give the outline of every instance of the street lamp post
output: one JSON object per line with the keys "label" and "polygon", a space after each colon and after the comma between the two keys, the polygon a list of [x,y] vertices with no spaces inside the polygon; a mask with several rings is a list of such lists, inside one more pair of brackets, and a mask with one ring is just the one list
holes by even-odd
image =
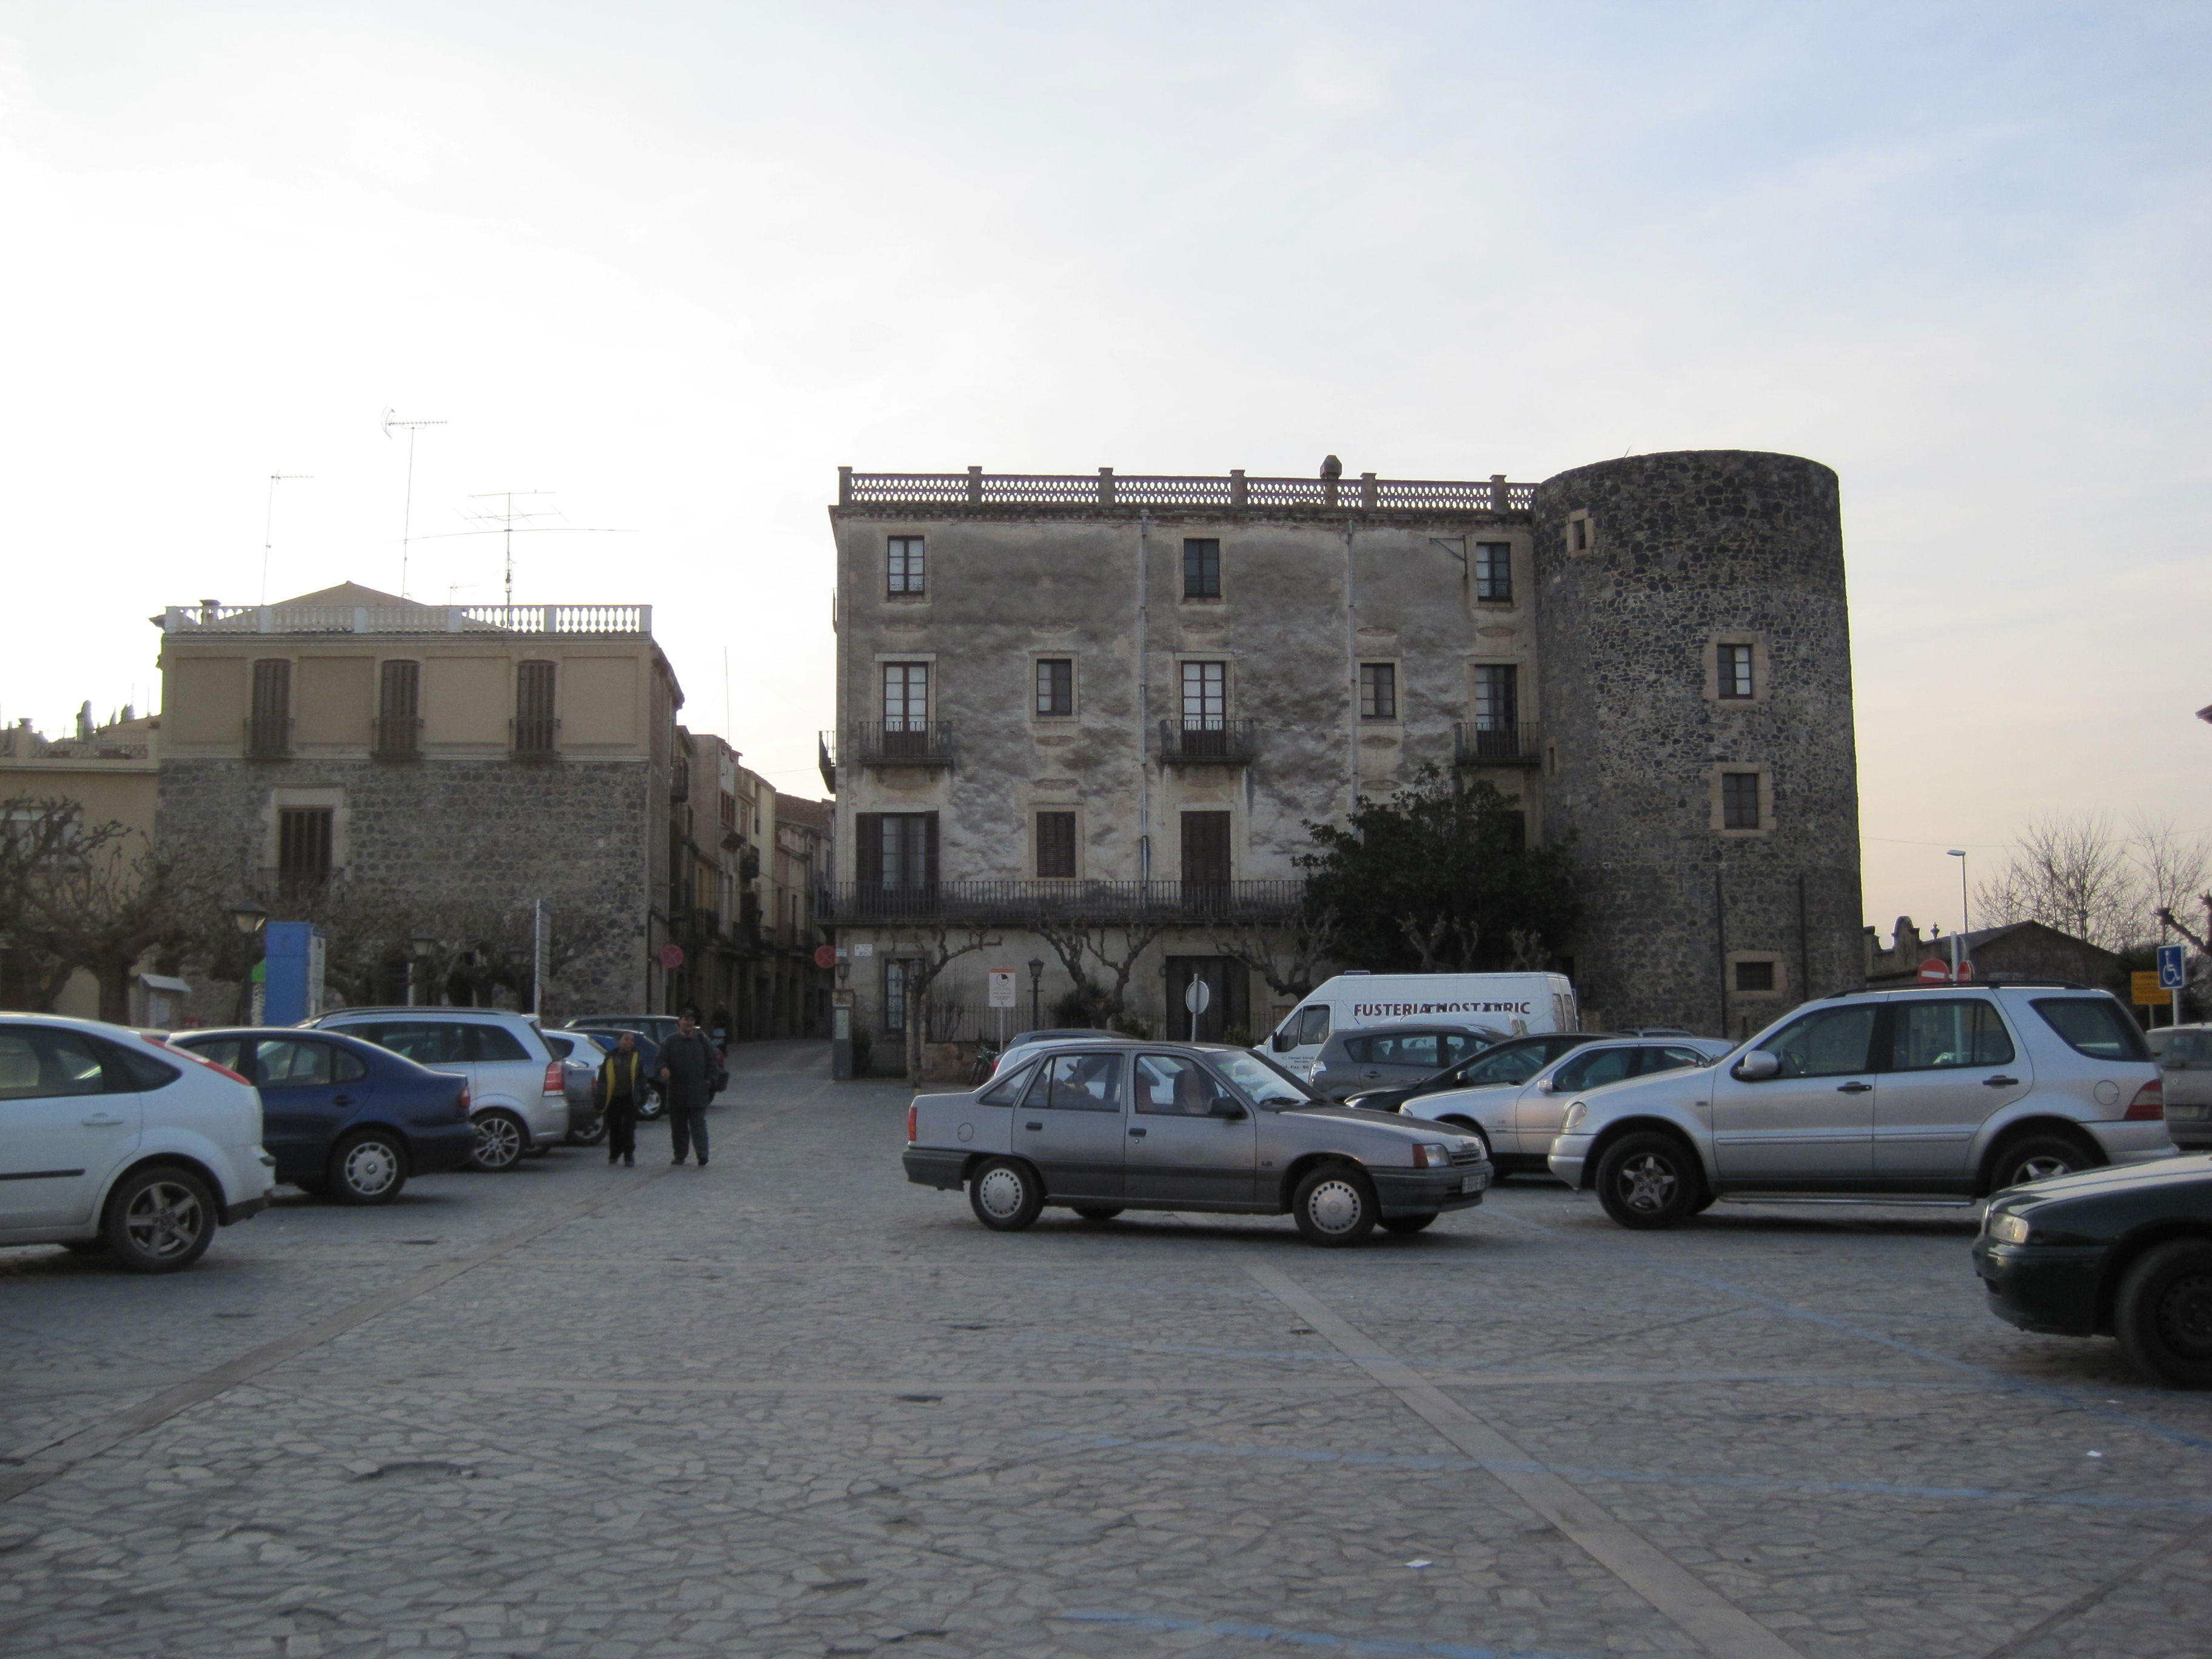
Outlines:
{"label": "street lamp post", "polygon": [[[228,914],[240,933],[250,940],[260,934],[268,921],[269,913],[264,907],[248,898],[230,908]],[[252,1007],[253,963],[249,963],[244,981],[240,987],[238,1006],[241,1020],[258,1020],[259,1013]]]}
{"label": "street lamp post", "polygon": [[[1961,922],[1959,934],[1954,936],[1953,945],[1952,980],[1957,983],[1960,975],[1961,940],[1971,930],[1968,901],[1967,854],[1965,849],[1948,849],[1948,855],[1959,860],[1961,886]],[[1971,966],[1970,950],[1966,960]]]}
{"label": "street lamp post", "polygon": [[1041,1009],[1041,985],[1044,965],[1041,958],[1032,957],[1027,964],[1032,982],[1032,1017],[1031,1030],[1042,1029]]}

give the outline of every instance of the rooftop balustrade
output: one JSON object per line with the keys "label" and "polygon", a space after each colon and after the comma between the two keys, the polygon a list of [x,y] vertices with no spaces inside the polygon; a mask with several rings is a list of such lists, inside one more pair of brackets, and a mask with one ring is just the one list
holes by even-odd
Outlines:
{"label": "rooftop balustrade", "polygon": [[172,605],[158,619],[166,635],[386,635],[493,634],[538,635],[651,635],[652,606],[623,605],[434,605],[410,604],[386,607],[331,605]]}
{"label": "rooftop balustrade", "polygon": [[1468,481],[1383,479],[1369,471],[1351,478],[1250,477],[1239,469],[1223,475],[1123,475],[1110,468],[1073,475],[995,474],[974,466],[960,473],[866,472],[839,468],[839,507],[1202,507],[1231,511],[1295,509],[1504,514],[1529,511],[1535,485],[1510,483],[1503,474]]}

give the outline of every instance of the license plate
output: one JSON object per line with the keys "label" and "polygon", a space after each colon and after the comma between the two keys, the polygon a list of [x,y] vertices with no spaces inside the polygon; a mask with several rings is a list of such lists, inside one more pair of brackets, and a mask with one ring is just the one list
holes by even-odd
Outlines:
{"label": "license plate", "polygon": [[1490,1180],[1486,1172],[1462,1177],[1459,1191],[1462,1194],[1478,1193],[1486,1190]]}

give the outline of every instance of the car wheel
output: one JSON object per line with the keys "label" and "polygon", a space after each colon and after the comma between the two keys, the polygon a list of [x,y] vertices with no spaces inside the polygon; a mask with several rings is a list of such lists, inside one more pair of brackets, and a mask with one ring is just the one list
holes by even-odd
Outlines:
{"label": "car wheel", "polygon": [[1364,1240],[1376,1224],[1378,1206],[1370,1182],[1354,1166],[1343,1163],[1325,1163],[1302,1178],[1292,1200],[1292,1212],[1299,1231],[1309,1243],[1325,1248],[1349,1247]]}
{"label": "car wheel", "polygon": [[1438,1212],[1429,1212],[1425,1214],[1387,1217],[1382,1218],[1379,1224],[1385,1231],[1395,1234],[1407,1235],[1418,1233],[1425,1230],[1438,1218]]}
{"label": "car wheel", "polygon": [[665,1103],[655,1085],[647,1085],[636,1108],[636,1116],[640,1121],[653,1121],[661,1117],[665,1111]]}
{"label": "car wheel", "polygon": [[1042,1209],[1043,1195],[1041,1182],[1032,1169],[1013,1159],[991,1159],[977,1169],[969,1182],[970,1206],[978,1220],[992,1231],[1012,1231],[1027,1228],[1036,1220]]}
{"label": "car wheel", "polygon": [[328,1189],[338,1203],[355,1206],[372,1206],[391,1202],[404,1188],[406,1179],[406,1156],[398,1139],[386,1130],[368,1130],[346,1137],[333,1149],[329,1165]]}
{"label": "car wheel", "polygon": [[2114,1306],[2114,1330],[2124,1355],[2141,1374],[2168,1387],[2196,1389],[2212,1388],[2212,1241],[2184,1238],[2152,1249],[2134,1263],[2123,1279]]}
{"label": "car wheel", "polygon": [[1620,1225],[1638,1231],[1675,1226],[1694,1212],[1706,1188],[1702,1170],[1692,1149],[1674,1136],[1658,1133],[1630,1134],[1609,1147],[1599,1164],[1595,1184],[1606,1212]]}
{"label": "car wheel", "polygon": [[519,1119],[503,1111],[487,1111],[474,1120],[477,1140],[471,1162],[479,1170],[495,1172],[510,1170],[518,1165],[528,1144],[527,1130]]}
{"label": "car wheel", "polygon": [[608,1126],[603,1113],[582,1130],[572,1131],[565,1137],[567,1144],[576,1146],[597,1146],[606,1138]]}
{"label": "car wheel", "polygon": [[1117,1217],[1123,1212],[1123,1206],[1080,1205],[1073,1206],[1075,1214],[1084,1220],[1092,1222],[1104,1222]]}
{"label": "car wheel", "polygon": [[185,1170],[159,1165],[125,1178],[111,1195],[104,1220],[105,1241],[120,1265],[129,1271],[149,1273],[179,1270],[199,1259],[212,1241],[218,1222],[215,1199],[203,1178]]}
{"label": "car wheel", "polygon": [[1991,1192],[2099,1166],[2103,1162],[2069,1136],[2046,1133],[2027,1135],[2001,1146],[1993,1161],[1989,1188]]}

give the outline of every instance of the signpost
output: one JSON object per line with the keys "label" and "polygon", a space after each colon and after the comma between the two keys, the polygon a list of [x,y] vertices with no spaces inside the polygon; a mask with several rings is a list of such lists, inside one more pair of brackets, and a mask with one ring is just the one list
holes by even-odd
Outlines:
{"label": "signpost", "polygon": [[1014,969],[994,969],[988,972],[988,1006],[996,1012],[1000,1048],[1003,1051],[1006,1046],[1006,1011],[1018,1007],[1017,976]]}
{"label": "signpost", "polygon": [[2179,1024],[2181,1018],[2181,993],[2186,981],[2185,946],[2176,944],[2159,945],[2156,955],[2157,971],[2160,985],[2171,993],[2171,1024]]}
{"label": "signpost", "polygon": [[2161,984],[2160,973],[2154,971],[2137,971],[2131,974],[2132,1000],[2139,1006],[2154,1006],[2168,999],[2169,992]]}
{"label": "signpost", "polygon": [[1211,993],[1209,985],[1202,979],[1194,978],[1188,986],[1183,999],[1186,1007],[1190,1012],[1190,1040],[1194,1042],[1198,1040],[1198,1018],[1210,1006]]}
{"label": "signpost", "polygon": [[1926,959],[1919,965],[1917,975],[1917,981],[1923,984],[1949,983],[1952,976],[1949,968],[1939,958],[1932,957]]}

